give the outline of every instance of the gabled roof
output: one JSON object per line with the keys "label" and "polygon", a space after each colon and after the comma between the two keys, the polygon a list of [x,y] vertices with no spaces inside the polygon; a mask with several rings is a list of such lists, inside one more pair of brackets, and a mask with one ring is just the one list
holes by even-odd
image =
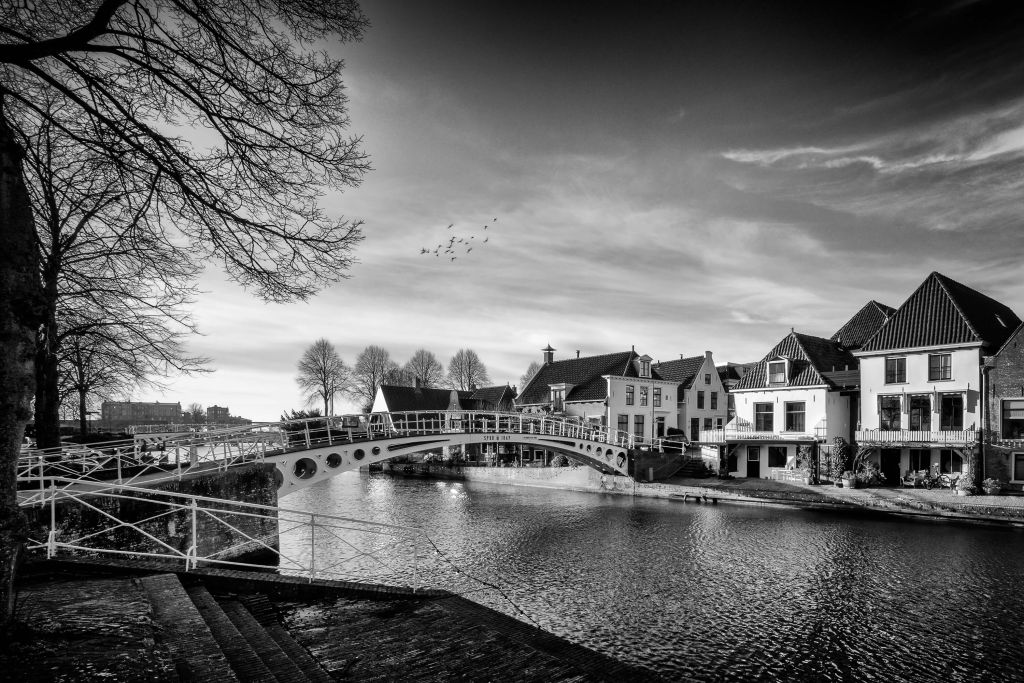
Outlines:
{"label": "gabled roof", "polygon": [[[452,389],[442,389],[387,385],[381,385],[380,389],[388,410],[394,412],[425,410],[447,410],[450,406],[452,395]],[[472,392],[458,391],[457,395],[461,406],[462,401],[469,398]]]}
{"label": "gabled roof", "polygon": [[767,360],[783,357],[790,359],[790,371],[786,387],[826,385],[833,389],[848,386],[845,375],[837,383],[835,373],[857,370],[858,362],[849,351],[833,340],[792,332],[784,338],[759,362],[751,365],[744,376],[736,385],[735,389],[749,389],[770,388],[767,381]]}
{"label": "gabled roof", "polygon": [[634,377],[638,375],[632,361],[640,357],[633,350],[617,353],[555,361],[543,365],[524,388],[516,401],[520,405],[526,405],[548,403],[550,399],[550,384],[570,384],[574,387],[565,397],[565,401],[603,401],[607,394],[607,385],[602,376],[608,375]]}
{"label": "gabled roof", "polygon": [[875,334],[897,310],[872,299],[849,320],[832,336],[830,340],[840,342],[847,348],[853,350],[860,348],[869,339]]}
{"label": "gabled roof", "polygon": [[991,352],[999,348],[1022,321],[1005,305],[979,292],[936,272],[932,272],[926,279],[877,332],[859,350],[866,352],[908,348],[942,346],[979,342]]}
{"label": "gabled roof", "polygon": [[652,365],[652,373],[656,373],[662,379],[678,383],[686,388],[691,387],[696,378],[697,374],[703,365],[706,357],[705,355],[698,356],[663,362]]}
{"label": "gabled roof", "polygon": [[477,389],[471,393],[470,401],[497,406],[501,404],[503,400],[513,400],[515,397],[515,393],[509,385],[500,385],[502,386],[483,387]]}
{"label": "gabled roof", "polygon": [[720,377],[723,382],[736,381],[742,378],[750,368],[757,364],[753,362],[747,363],[736,363],[730,362],[723,365],[717,366],[717,370]]}

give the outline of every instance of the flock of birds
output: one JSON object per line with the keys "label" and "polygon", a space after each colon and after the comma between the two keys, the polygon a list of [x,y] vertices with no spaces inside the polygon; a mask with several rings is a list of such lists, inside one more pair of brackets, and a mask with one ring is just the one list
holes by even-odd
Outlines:
{"label": "flock of birds", "polygon": [[[485,224],[480,232],[467,236],[460,236],[454,232],[449,233],[447,244],[442,242],[433,247],[421,247],[420,255],[428,255],[432,254],[437,258],[446,258],[452,263],[459,257],[455,254],[467,255],[473,251],[475,247],[479,249],[485,244],[489,242],[491,233],[485,232],[498,220],[496,216],[491,223]],[[445,229],[451,231],[455,226],[451,224]],[[483,237],[480,241],[476,241],[477,236]]]}

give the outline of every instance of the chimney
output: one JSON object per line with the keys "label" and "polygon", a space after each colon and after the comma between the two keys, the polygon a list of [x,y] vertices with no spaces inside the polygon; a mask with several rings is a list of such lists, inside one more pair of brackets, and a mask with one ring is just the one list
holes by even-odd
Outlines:
{"label": "chimney", "polygon": [[710,360],[712,357],[712,353],[710,350],[706,350],[705,355],[706,358]]}
{"label": "chimney", "polygon": [[580,350],[577,349],[576,352],[576,358],[579,359],[580,357]]}
{"label": "chimney", "polygon": [[685,355],[686,354],[680,353],[679,355],[679,359],[682,360],[684,359]]}
{"label": "chimney", "polygon": [[546,348],[542,349],[543,354],[544,364],[549,364],[553,362],[553,354],[555,349],[548,344]]}

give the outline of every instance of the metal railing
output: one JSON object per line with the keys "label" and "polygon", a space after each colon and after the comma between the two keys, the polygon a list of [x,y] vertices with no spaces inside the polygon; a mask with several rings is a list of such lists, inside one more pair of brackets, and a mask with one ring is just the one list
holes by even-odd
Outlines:
{"label": "metal railing", "polygon": [[810,441],[822,440],[826,437],[822,432],[819,436],[817,428],[814,432],[785,432],[761,431],[750,429],[734,429],[726,428],[713,430],[701,430],[700,435],[700,441],[707,443],[718,443],[723,444],[730,441]]}
{"label": "metal railing", "polygon": [[980,432],[974,429],[964,430],[921,431],[915,430],[882,430],[863,429],[855,431],[855,440],[861,444],[888,444],[892,445],[911,444],[958,445],[968,445],[976,443],[980,437]]}
{"label": "metal railing", "polygon": [[[434,545],[421,529],[285,508],[127,486],[105,491],[85,491],[67,486],[74,481],[54,477],[36,504],[48,521],[36,523],[44,536],[29,539],[28,551],[44,551],[49,559],[60,554],[121,556],[133,559],[153,559],[179,563],[187,571],[200,567],[265,568],[269,565],[244,559],[255,552],[275,558],[274,568],[281,573],[315,579],[364,580],[419,589],[427,551]],[[122,509],[132,513],[133,519],[127,519]]]}
{"label": "metal railing", "polygon": [[152,483],[180,477],[191,472],[218,467],[223,469],[262,460],[269,456],[321,447],[399,437],[444,435],[460,433],[554,436],[601,443],[623,448],[662,448],[662,439],[645,439],[624,431],[562,418],[530,414],[471,411],[407,411],[311,418],[273,423],[256,423],[167,437],[154,444],[148,439],[139,437],[130,446],[123,441],[100,444],[65,446],[58,449],[24,451],[18,461],[18,478],[23,497],[38,498],[45,479],[56,477],[77,481],[102,482],[118,485]]}

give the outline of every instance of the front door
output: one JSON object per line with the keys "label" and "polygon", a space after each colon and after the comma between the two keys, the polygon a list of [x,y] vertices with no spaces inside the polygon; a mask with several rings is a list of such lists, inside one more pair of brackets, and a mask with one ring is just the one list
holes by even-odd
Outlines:
{"label": "front door", "polygon": [[747,452],[747,478],[760,478],[760,448],[756,446],[749,446]]}
{"label": "front door", "polygon": [[691,418],[690,423],[690,441],[699,441],[699,418]]}
{"label": "front door", "polygon": [[880,469],[882,474],[885,479],[885,485],[890,486],[898,486],[900,482],[900,473],[901,449],[881,449],[880,454]]}

